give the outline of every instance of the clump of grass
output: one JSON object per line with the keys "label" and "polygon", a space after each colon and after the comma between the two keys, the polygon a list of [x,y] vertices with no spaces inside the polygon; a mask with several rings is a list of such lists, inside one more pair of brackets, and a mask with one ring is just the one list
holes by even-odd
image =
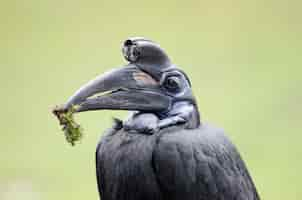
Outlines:
{"label": "clump of grass", "polygon": [[72,145],[73,146],[75,145],[77,141],[80,141],[83,136],[83,130],[81,126],[76,122],[75,121],[73,115],[74,114],[76,110],[76,106],[70,106],[72,107],[67,110],[64,110],[59,107],[61,106],[56,106],[54,110],[53,109],[53,114],[57,117],[60,123],[61,126],[62,124],[62,129],[64,133],[66,141]]}

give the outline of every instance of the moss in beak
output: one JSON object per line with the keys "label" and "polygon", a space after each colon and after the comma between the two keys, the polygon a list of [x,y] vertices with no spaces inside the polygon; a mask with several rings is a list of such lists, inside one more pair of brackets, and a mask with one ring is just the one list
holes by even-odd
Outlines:
{"label": "moss in beak", "polygon": [[76,143],[76,142],[80,141],[83,136],[83,129],[74,119],[73,115],[76,111],[77,106],[72,106],[67,110],[62,109],[62,107],[60,106],[56,106],[52,111],[53,113],[57,118],[58,119],[64,133],[66,141],[72,145],[73,147]]}

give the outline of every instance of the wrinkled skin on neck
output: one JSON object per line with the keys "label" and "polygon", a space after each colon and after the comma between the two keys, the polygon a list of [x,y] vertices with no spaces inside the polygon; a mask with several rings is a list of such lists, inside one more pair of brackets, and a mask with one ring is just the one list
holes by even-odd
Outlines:
{"label": "wrinkled skin on neck", "polygon": [[198,127],[200,122],[198,111],[196,110],[195,106],[187,102],[183,101],[184,102],[178,102],[173,105],[171,110],[165,112],[157,113],[135,112],[131,113],[127,120],[123,124],[124,129],[131,131],[136,132],[147,134],[152,134],[156,132],[161,129],[171,126],[175,125],[184,124],[184,128],[192,129]]}

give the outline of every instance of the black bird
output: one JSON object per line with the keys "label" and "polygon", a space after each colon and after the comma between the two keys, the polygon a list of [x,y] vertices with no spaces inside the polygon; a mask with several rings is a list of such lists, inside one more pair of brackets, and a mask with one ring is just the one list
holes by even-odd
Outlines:
{"label": "black bird", "polygon": [[163,49],[153,41],[142,38],[130,38],[123,43],[122,52],[129,64],[120,68],[106,73],[89,82],[78,90],[67,102],[64,109],[68,109],[71,105],[77,105],[77,112],[105,109],[133,110],[129,118],[123,122],[117,119],[114,125],[102,138],[97,147],[96,154],[96,168],[98,188],[102,200],[222,200],[260,200],[253,182],[244,163],[235,147],[225,135],[223,130],[201,122],[196,100],[192,92],[190,80],[187,75],[173,64]]}

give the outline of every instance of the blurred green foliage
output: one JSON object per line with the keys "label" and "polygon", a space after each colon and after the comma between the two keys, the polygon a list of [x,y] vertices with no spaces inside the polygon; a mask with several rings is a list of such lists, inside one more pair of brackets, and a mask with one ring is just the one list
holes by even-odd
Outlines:
{"label": "blurred green foliage", "polygon": [[112,111],[89,112],[78,115],[76,120],[85,128],[85,137],[81,144],[74,148],[64,142],[57,121],[51,113],[52,106],[65,102],[70,95],[85,82],[105,71],[125,63],[120,53],[121,41],[130,36],[145,36],[160,43],[176,63],[190,75],[202,115],[202,119],[224,128],[237,146],[246,162],[263,200],[302,199],[302,193],[300,188],[302,176],[301,142],[302,118],[302,63],[301,54],[302,50],[301,1],[262,0],[248,1],[231,0],[225,1],[105,1],[35,0],[21,1],[13,0],[0,2],[0,66],[1,102],[0,169],[0,200],[28,199],[32,200],[71,199],[98,199],[97,194],[94,160],[94,152],[101,133],[110,126],[112,116],[123,117],[128,113]]}

